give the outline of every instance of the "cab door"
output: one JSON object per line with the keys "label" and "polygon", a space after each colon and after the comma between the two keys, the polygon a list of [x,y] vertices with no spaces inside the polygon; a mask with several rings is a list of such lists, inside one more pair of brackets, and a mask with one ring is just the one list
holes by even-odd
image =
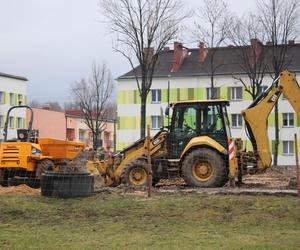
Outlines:
{"label": "cab door", "polygon": [[168,136],[167,141],[169,156],[170,159],[178,159],[180,156],[183,150],[189,141],[196,136],[198,136],[200,131],[199,125],[200,123],[199,108],[195,105],[181,105],[174,108],[172,121],[169,135]]}

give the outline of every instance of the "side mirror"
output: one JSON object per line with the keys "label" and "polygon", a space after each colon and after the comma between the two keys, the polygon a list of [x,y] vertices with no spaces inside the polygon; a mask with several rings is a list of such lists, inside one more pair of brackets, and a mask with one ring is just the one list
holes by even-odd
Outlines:
{"label": "side mirror", "polygon": [[165,115],[168,116],[169,116],[170,107],[168,105],[165,110]]}

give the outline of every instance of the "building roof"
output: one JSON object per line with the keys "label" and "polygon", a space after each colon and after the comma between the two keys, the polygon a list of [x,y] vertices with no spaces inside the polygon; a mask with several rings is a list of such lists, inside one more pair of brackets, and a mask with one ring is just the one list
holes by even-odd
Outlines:
{"label": "building roof", "polygon": [[[154,78],[167,77],[169,76],[174,77],[210,76],[210,54],[209,52],[203,63],[199,63],[199,48],[194,48],[192,49],[188,49],[188,54],[184,60],[181,66],[177,72],[171,72],[172,67],[174,50],[170,50],[162,51],[156,68],[153,76]],[[242,47],[229,46],[225,47],[213,48],[217,50],[216,51],[214,61],[215,59],[215,65],[220,65],[215,71],[215,75],[235,75],[233,74],[241,75],[247,73],[241,68],[242,60],[239,51]],[[287,62],[292,61],[291,62],[286,69],[290,71],[295,72],[300,71],[300,44],[294,44],[290,45],[281,45],[290,47],[287,51]],[[135,71],[131,70],[118,78],[118,80],[125,79],[130,79],[134,78],[134,72]],[[267,52],[271,50],[272,47],[266,46],[268,45],[263,45],[263,47]],[[267,53],[269,56],[268,61],[271,65],[271,53]],[[139,72],[140,66],[136,67],[136,71]]]}
{"label": "building roof", "polygon": [[[70,117],[77,118],[85,119],[84,113],[80,110],[74,109],[72,110],[65,110],[65,113],[66,117]],[[114,120],[112,119],[107,118],[109,119],[102,118],[104,119],[101,119],[101,121],[106,122],[114,122]]]}
{"label": "building roof", "polygon": [[22,76],[13,75],[5,73],[0,72],[0,76],[3,77],[5,77],[19,80],[28,81],[28,79]]}

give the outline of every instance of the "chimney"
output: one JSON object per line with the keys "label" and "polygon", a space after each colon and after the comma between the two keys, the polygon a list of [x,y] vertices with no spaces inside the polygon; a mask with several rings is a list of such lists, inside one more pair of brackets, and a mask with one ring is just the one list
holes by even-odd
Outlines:
{"label": "chimney", "polygon": [[188,54],[188,49],[183,47],[182,43],[176,42],[174,42],[174,46],[173,59],[172,65],[171,72],[177,72],[180,68],[185,58]]}
{"label": "chimney", "polygon": [[152,47],[148,48],[144,48],[145,60],[146,58],[149,62],[151,60],[154,54],[154,48]]}
{"label": "chimney", "polygon": [[206,58],[208,53],[208,49],[204,47],[206,46],[203,44],[205,43],[201,42],[199,44],[199,62],[202,63],[204,62]]}
{"label": "chimney", "polygon": [[250,64],[254,65],[260,58],[262,52],[263,46],[262,42],[258,39],[250,39],[250,45],[251,43],[249,55]]}
{"label": "chimney", "polygon": [[288,43],[290,45],[294,45],[295,44],[295,40],[289,40]]}

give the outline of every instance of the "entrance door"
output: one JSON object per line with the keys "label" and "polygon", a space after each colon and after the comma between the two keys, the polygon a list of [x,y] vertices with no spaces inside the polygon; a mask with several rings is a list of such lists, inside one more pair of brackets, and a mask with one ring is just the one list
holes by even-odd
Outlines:
{"label": "entrance door", "polygon": [[198,126],[199,122],[199,111],[196,106],[186,105],[175,107],[173,118],[171,126],[171,130],[168,137],[168,146],[169,158],[174,159],[178,159],[180,156],[183,150],[186,145],[191,139],[199,134],[199,130]]}

